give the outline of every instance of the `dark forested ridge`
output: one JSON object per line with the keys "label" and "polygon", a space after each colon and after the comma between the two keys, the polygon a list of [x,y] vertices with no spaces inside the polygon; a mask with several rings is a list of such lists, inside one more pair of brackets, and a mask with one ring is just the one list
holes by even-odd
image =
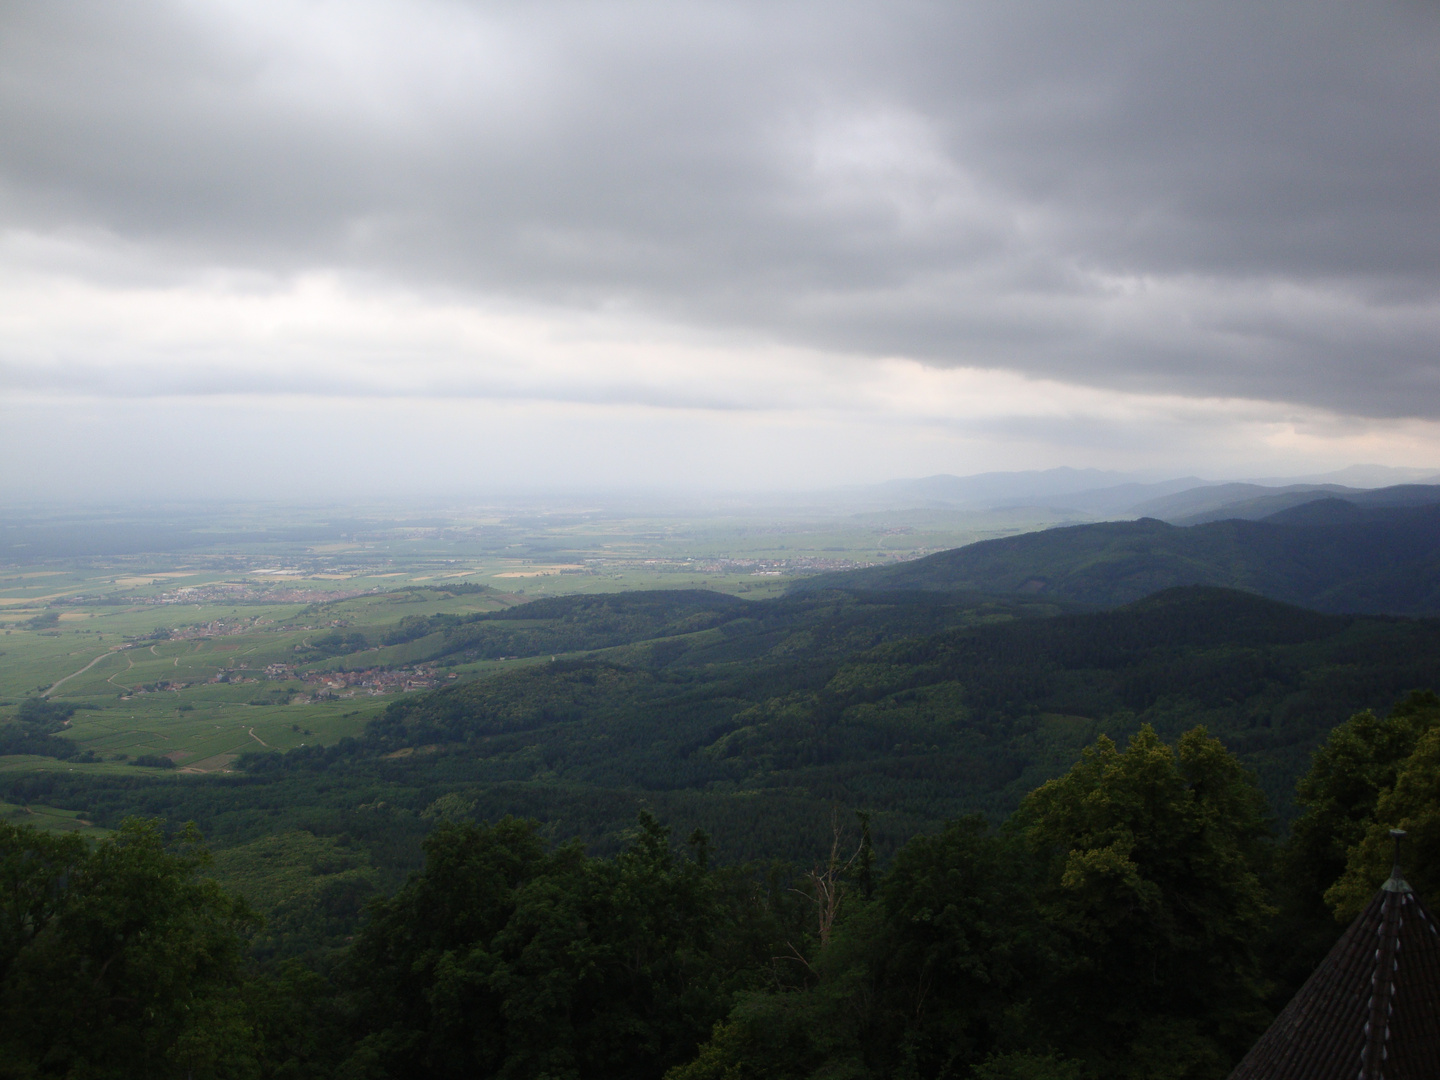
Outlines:
{"label": "dark forested ridge", "polygon": [[[1413,688],[1440,684],[1440,620],[1319,614],[1232,590],[1187,587],[1113,610],[1089,613],[1032,598],[927,592],[815,593],[756,603],[694,592],[558,599],[444,629],[426,628],[439,652],[492,627],[547,654],[529,667],[396,701],[360,738],[279,754],[261,752],[242,760],[242,773],[209,779],[105,777],[56,772],[0,776],[0,797],[76,807],[109,824],[134,811],[196,821],[229,845],[302,823],[359,838],[383,877],[413,867],[425,806],[459,791],[485,814],[522,813],[609,851],[639,807],[648,805],[685,830],[704,826],[722,858],[797,857],[823,840],[832,805],[867,808],[880,851],[956,815],[980,811],[995,820],[1012,811],[1027,791],[1070,766],[1081,747],[1103,733],[1124,739],[1148,722],[1165,738],[1202,722],[1251,768],[1282,820],[1290,815],[1293,783],[1329,729],[1360,708],[1383,708]],[[550,661],[549,649],[560,640],[597,646]]]}
{"label": "dark forested ridge", "polygon": [[426,658],[453,657],[480,659],[551,654],[600,649],[641,641],[682,635],[714,628],[739,617],[750,606],[743,600],[724,594],[700,590],[665,590],[544,598],[500,611],[464,616],[445,615],[405,617],[382,638],[385,645],[424,641]]}
{"label": "dark forested ridge", "polygon": [[1103,731],[1123,738],[1147,721],[1169,735],[1203,722],[1258,772],[1268,793],[1284,809],[1295,778],[1329,728],[1357,709],[1386,702],[1417,686],[1440,685],[1440,621],[1323,615],[1230,590],[1194,588],[1167,591],[1115,611],[1025,618],[1026,609],[975,600],[925,604],[923,596],[821,596],[753,605],[749,616],[692,639],[654,642],[628,653],[547,665],[501,679],[483,680],[395,704],[356,745],[288,756],[292,768],[427,750],[429,770],[455,758],[476,778],[519,780],[537,777],[592,786],[669,790],[787,792],[931,820],[971,811],[1009,812],[1024,792],[1066,765],[1080,745]]}
{"label": "dark forested ridge", "polygon": [[1185,527],[1151,519],[1072,526],[977,543],[901,564],[819,576],[796,584],[797,592],[834,587],[874,590],[971,589],[1054,598],[1104,607],[1128,603],[1167,587],[1209,585],[1243,590],[1322,611],[1440,615],[1440,505],[1403,506],[1359,504],[1327,497],[1256,520],[1226,520]]}

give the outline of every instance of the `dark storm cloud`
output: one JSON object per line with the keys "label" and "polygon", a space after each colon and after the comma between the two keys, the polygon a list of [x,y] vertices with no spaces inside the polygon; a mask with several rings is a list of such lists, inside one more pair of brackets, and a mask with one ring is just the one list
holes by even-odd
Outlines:
{"label": "dark storm cloud", "polygon": [[1299,402],[1359,415],[1440,417],[1440,198],[1440,10],[1430,3],[1024,4],[1020,3],[147,5],[20,3],[5,5],[0,62],[0,212],[9,228],[104,233],[160,251],[178,267],[341,268],[456,297],[471,293],[583,306],[614,304],[669,320],[754,331],[822,349],[1002,368],[1097,386]]}

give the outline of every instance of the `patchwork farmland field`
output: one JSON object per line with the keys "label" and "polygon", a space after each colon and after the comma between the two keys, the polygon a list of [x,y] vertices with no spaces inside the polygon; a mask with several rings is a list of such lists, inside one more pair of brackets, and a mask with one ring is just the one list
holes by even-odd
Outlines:
{"label": "patchwork farmland field", "polygon": [[411,612],[465,614],[502,608],[514,598],[487,591],[455,596],[438,589],[414,588],[312,604],[250,602],[112,606],[69,604],[54,626],[33,627],[25,609],[8,609],[0,666],[7,711],[28,695],[42,694],[48,701],[77,707],[62,734],[95,760],[65,761],[19,754],[0,759],[0,770],[57,768],[107,771],[165,767],[133,761],[158,759],[189,772],[223,771],[240,752],[263,747],[279,749],[331,741],[356,732],[396,694],[428,688],[470,673],[407,662],[406,649],[378,647],[362,653],[362,671],[343,671],[314,643],[336,635],[373,636]]}

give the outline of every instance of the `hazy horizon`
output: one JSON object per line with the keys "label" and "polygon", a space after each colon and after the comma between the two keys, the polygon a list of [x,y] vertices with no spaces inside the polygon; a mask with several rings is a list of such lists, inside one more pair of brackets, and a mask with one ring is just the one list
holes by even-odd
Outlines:
{"label": "hazy horizon", "polygon": [[[1289,485],[1333,485],[1358,491],[1413,483],[1440,484],[1440,470],[1370,465],[1355,465],[1328,473],[1287,476],[1179,476],[1163,471],[1121,472],[1062,466],[1046,470],[998,471],[960,476],[942,473],[923,477],[895,477],[876,483],[807,487],[716,488],[652,485],[545,485],[397,492],[269,495],[232,491],[208,496],[182,493],[122,496],[93,494],[23,496],[0,491],[0,514],[162,516],[173,513],[219,519],[254,508],[289,509],[305,514],[371,515],[399,520],[411,515],[538,512],[695,517],[833,517],[860,513],[937,510],[962,514],[993,510],[1037,508],[1088,510],[1088,518],[1125,517],[1132,503],[1137,505],[1166,494],[1232,484],[1278,487]],[[1111,493],[1098,503],[1084,496]]]}

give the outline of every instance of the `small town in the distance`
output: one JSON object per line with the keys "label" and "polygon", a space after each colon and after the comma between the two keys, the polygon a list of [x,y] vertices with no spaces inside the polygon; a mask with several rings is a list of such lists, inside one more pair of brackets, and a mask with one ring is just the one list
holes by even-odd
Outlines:
{"label": "small town in the distance", "polygon": [[8,504],[0,516],[0,1077],[432,1078],[969,1078],[995,1080],[1440,1077],[1440,800],[1440,469],[1356,466],[1328,474],[1227,482],[1070,468],[891,481],[782,495],[566,495],[420,502]]}

